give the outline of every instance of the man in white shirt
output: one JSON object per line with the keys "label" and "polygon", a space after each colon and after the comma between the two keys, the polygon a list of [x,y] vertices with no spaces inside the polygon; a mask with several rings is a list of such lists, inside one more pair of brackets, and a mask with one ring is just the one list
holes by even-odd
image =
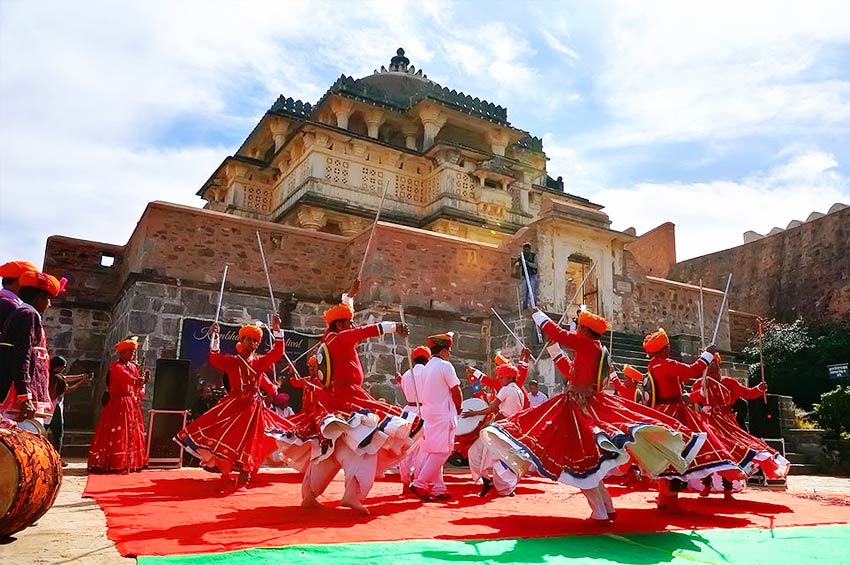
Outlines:
{"label": "man in white shirt", "polygon": [[531,407],[535,407],[543,403],[550,398],[547,395],[539,390],[539,384],[535,379],[529,382],[529,392],[528,396]]}
{"label": "man in white shirt", "polygon": [[[417,346],[411,353],[413,368],[408,370],[401,376],[400,385],[406,399],[407,403],[404,409],[408,414],[420,414],[422,388],[424,380],[423,370],[431,357],[431,352],[426,346]],[[407,452],[399,464],[399,473],[403,488],[403,493],[407,492],[417,469],[421,464],[421,451],[419,442],[416,442]]]}
{"label": "man in white shirt", "polygon": [[[470,447],[468,455],[470,471],[475,481],[481,478],[483,485],[480,496],[486,496],[490,489],[494,487],[500,496],[513,496],[517,481],[517,475],[500,460],[496,456],[479,437]],[[512,416],[525,408],[525,394],[516,382],[519,372],[516,366],[508,363],[497,366],[495,374],[503,382],[494,401],[485,408],[478,410],[467,410],[462,413],[461,418],[498,412],[497,420]]]}
{"label": "man in white shirt", "polygon": [[453,333],[428,336],[428,345],[433,356],[422,370],[422,384],[417,380],[419,390],[420,413],[424,421],[424,437],[420,445],[420,465],[415,478],[409,490],[423,500],[448,500],[452,497],[447,491],[443,478],[443,466],[453,450],[458,415],[461,410],[461,400],[460,383],[455,370],[449,361],[453,342]]}

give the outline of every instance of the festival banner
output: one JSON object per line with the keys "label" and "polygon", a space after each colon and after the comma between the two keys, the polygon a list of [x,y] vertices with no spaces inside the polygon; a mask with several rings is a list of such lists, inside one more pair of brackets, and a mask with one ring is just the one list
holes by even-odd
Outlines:
{"label": "festival banner", "polygon": [[[179,345],[179,358],[190,360],[189,406],[193,405],[198,396],[198,388],[200,384],[207,383],[214,387],[223,386],[223,373],[209,365],[208,357],[209,349],[209,331],[213,321],[191,318],[183,318],[181,327]],[[302,356],[317,339],[306,334],[285,329],[285,350],[287,355],[295,364],[300,376],[307,373],[307,355]],[[221,352],[227,354],[236,354],[236,345],[241,325],[219,323]],[[301,405],[301,391],[289,385],[288,379],[284,379],[279,390],[290,393],[290,405],[297,411]],[[268,328],[263,328],[263,339],[258,349],[259,355],[268,352],[271,346],[271,334]],[[276,365],[275,374],[280,377],[284,375],[288,363],[282,358]],[[269,378],[274,378],[274,374],[269,374]]]}

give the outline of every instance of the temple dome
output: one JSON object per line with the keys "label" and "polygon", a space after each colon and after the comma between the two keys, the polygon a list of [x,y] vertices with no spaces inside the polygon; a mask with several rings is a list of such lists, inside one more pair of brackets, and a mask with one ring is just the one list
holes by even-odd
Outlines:
{"label": "temple dome", "polygon": [[355,84],[378,90],[391,100],[403,106],[408,104],[411,98],[425,90],[432,88],[435,84],[422,71],[409,64],[409,60],[404,54],[404,49],[398,48],[396,56],[392,57],[389,67],[381,66],[380,70],[376,69],[373,74],[356,80]]}

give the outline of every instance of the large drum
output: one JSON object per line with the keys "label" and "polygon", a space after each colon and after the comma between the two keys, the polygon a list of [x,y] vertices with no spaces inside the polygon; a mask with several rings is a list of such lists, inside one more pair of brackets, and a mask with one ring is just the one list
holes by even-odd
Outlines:
{"label": "large drum", "polygon": [[32,525],[51,508],[58,494],[62,479],[60,456],[45,437],[27,431],[0,429],[0,538],[7,537]]}
{"label": "large drum", "polygon": [[[485,415],[477,415],[464,418],[458,417],[457,422],[456,435],[461,436],[476,432],[485,418]],[[482,399],[475,397],[466,399],[462,403],[462,412],[468,410],[481,410],[488,406],[487,402]]]}

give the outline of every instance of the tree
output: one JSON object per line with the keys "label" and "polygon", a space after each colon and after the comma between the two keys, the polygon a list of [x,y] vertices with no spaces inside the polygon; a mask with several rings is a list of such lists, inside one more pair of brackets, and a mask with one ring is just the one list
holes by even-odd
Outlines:
{"label": "tree", "polygon": [[[765,369],[765,379],[771,393],[791,396],[796,404],[808,410],[817,402],[822,394],[835,388],[837,382],[829,380],[827,365],[848,362],[850,358],[850,324],[825,323],[808,325],[799,319],[791,324],[780,323],[773,320],[763,321],[763,353]],[[750,383],[754,384],[761,381],[761,371],[759,361],[759,340],[756,334],[742,351],[745,361],[750,363],[749,372]]]}
{"label": "tree", "polygon": [[845,436],[850,433],[850,386],[843,387],[839,387],[822,395],[819,403],[814,405],[813,416],[820,426],[825,429]]}

